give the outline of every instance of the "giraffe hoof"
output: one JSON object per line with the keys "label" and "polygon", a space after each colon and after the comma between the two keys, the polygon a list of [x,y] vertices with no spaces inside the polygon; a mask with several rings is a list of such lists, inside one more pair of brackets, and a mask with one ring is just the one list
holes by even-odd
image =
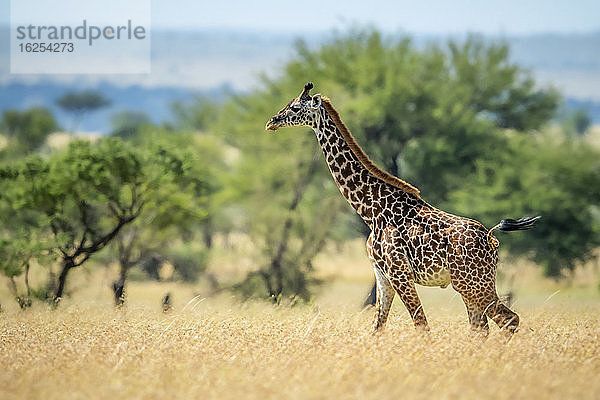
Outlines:
{"label": "giraffe hoof", "polygon": [[421,334],[426,335],[427,335],[430,333],[430,329],[428,325],[420,324],[416,324],[415,327],[416,331]]}

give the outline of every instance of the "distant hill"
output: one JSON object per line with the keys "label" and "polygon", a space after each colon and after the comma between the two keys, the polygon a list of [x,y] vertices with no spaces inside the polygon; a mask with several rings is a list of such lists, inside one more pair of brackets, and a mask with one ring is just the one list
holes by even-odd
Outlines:
{"label": "distant hill", "polygon": [[[257,85],[259,73],[275,76],[294,52],[294,42],[298,36],[291,34],[274,35],[266,33],[215,30],[193,31],[152,31],[152,73],[148,75],[14,75],[9,73],[9,36],[6,28],[0,28],[0,112],[8,108],[24,108],[34,105],[43,105],[52,108],[62,125],[68,126],[70,117],[54,107],[54,100],[67,91],[94,88],[113,101],[111,107],[89,115],[80,128],[91,131],[107,132],[109,128],[109,116],[117,110],[144,111],[157,123],[170,118],[170,106],[175,101],[190,101],[196,92],[220,97],[224,90],[239,91],[249,90]],[[556,86],[565,96],[567,109],[585,109],[596,124],[600,124],[600,32],[582,35],[537,35],[517,37],[493,38],[489,40],[503,40],[511,46],[511,60],[531,70],[538,84]],[[446,41],[448,37],[419,35],[412,38],[418,47],[428,43]],[[302,37],[312,47],[329,38],[331,34],[318,32]]]}
{"label": "distant hill", "polygon": [[[110,116],[118,111],[140,111],[146,113],[154,123],[160,123],[171,120],[171,106],[175,101],[186,102],[192,101],[195,95],[208,95],[218,99],[222,98],[227,88],[223,87],[203,91],[174,87],[163,87],[149,88],[138,86],[120,87],[110,83],[102,82],[91,87],[112,101],[110,106],[88,114],[84,118],[78,129],[84,131],[106,133],[110,131]],[[35,106],[42,106],[50,108],[63,128],[68,129],[72,120],[72,115],[66,113],[55,105],[55,100],[66,92],[73,90],[80,90],[78,86],[48,82],[47,83],[31,84],[14,83],[0,86],[0,112],[10,108],[23,109]]]}

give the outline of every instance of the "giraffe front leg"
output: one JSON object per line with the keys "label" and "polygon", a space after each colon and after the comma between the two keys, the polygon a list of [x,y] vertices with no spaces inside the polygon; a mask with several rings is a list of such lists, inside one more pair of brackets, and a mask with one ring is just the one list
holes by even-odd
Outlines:
{"label": "giraffe front leg", "polygon": [[384,230],[382,237],[382,247],[387,274],[389,281],[402,300],[410,315],[417,329],[425,332],[429,331],[427,320],[419,297],[415,286],[414,275],[400,238],[398,230],[392,227],[389,227]]}
{"label": "giraffe front leg", "polygon": [[386,266],[389,273],[389,280],[393,287],[400,297],[411,317],[417,330],[425,331],[429,331],[427,320],[424,313],[420,299],[416,290],[413,273],[410,264],[405,255],[393,249],[393,246],[386,254]]}
{"label": "giraffe front leg", "polygon": [[374,269],[376,280],[376,309],[375,318],[373,324],[372,332],[376,333],[382,330],[386,323],[395,293],[392,286],[387,278],[379,268],[375,264]]}
{"label": "giraffe front leg", "polygon": [[428,323],[419,297],[416,289],[412,272],[406,263],[397,263],[393,265],[395,269],[390,278],[391,283],[395,290],[398,294],[408,311],[417,330],[425,331],[429,331]]}

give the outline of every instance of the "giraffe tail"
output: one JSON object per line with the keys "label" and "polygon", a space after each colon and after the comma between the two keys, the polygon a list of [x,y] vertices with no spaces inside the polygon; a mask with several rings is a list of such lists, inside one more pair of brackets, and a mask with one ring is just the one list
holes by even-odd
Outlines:
{"label": "giraffe tail", "polygon": [[498,229],[503,231],[507,231],[524,230],[531,229],[540,218],[541,220],[541,216],[537,216],[535,217],[526,217],[515,220],[513,219],[504,219],[497,225],[493,229]]}
{"label": "giraffe tail", "polygon": [[537,216],[535,217],[526,217],[518,219],[517,220],[508,218],[502,220],[488,231],[488,244],[493,248],[498,248],[498,243],[497,239],[493,237],[493,233],[496,229],[504,231],[508,231],[527,230],[533,228],[536,223],[542,216]]}

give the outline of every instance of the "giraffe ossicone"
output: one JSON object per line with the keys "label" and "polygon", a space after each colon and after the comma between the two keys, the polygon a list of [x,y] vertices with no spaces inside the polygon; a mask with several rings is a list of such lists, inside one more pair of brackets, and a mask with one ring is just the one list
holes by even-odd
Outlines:
{"label": "giraffe ossicone", "polygon": [[370,228],[371,233],[367,241],[367,254],[373,265],[377,289],[376,312],[373,328],[376,332],[384,328],[395,293],[399,295],[417,328],[428,329],[428,323],[414,284],[445,287],[451,285],[462,297],[467,309],[469,321],[473,329],[488,332],[488,317],[509,334],[515,333],[519,323],[519,316],[499,301],[496,289],[496,275],[499,241],[492,235],[495,230],[513,231],[532,228],[540,217],[503,220],[491,229],[487,229],[478,221],[444,212],[425,202],[417,188],[377,167],[361,148],[343,122],[329,99],[319,94],[310,95],[313,84],[309,82],[304,87],[303,91],[267,122],[265,129],[271,131],[290,126],[310,126],[315,133],[333,178],[341,193]]}

